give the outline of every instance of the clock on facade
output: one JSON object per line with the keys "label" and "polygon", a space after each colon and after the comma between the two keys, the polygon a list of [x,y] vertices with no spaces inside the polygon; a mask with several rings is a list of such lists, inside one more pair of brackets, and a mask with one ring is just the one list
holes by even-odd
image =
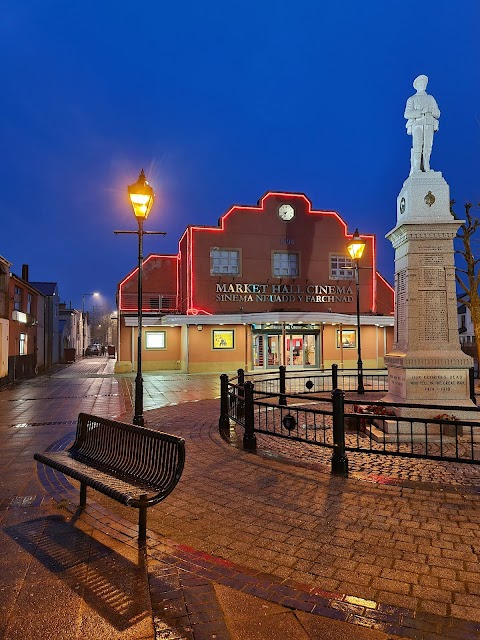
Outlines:
{"label": "clock on facade", "polygon": [[278,212],[278,216],[284,221],[288,221],[292,220],[295,215],[295,211],[293,207],[289,204],[284,204],[279,207]]}

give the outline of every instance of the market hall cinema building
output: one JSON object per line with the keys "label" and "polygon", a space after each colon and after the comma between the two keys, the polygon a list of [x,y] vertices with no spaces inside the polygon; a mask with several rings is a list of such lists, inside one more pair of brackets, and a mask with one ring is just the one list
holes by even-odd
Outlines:
{"label": "market hall cinema building", "polygon": [[[189,225],[180,240],[178,255],[150,255],[144,260],[142,313],[143,371],[178,369],[185,372],[225,372],[243,368],[248,371],[275,368],[282,364],[290,369],[326,368],[335,363],[344,368],[356,368],[357,344],[355,270],[346,248],[352,234],[347,234],[347,225],[336,212],[313,210],[309,199],[304,194],[269,192],[254,206],[234,206],[219,219],[218,227]],[[392,288],[376,270],[375,235],[361,235],[366,244],[359,271],[362,357],[364,368],[383,368],[385,355],[392,347],[394,298]],[[120,282],[117,292],[119,339],[116,370],[120,372],[136,370],[137,322],[137,267]]]}

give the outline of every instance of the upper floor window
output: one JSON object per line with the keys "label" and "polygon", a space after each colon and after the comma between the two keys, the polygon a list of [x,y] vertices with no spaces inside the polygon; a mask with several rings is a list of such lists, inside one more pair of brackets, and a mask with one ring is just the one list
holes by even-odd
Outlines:
{"label": "upper floor window", "polygon": [[14,288],[14,309],[18,311],[21,311],[22,301],[22,290],[20,287],[16,286]]}
{"label": "upper floor window", "polygon": [[0,292],[6,292],[8,289],[8,274],[6,270],[1,266],[0,267]]}
{"label": "upper floor window", "polygon": [[298,260],[298,253],[280,252],[274,252],[272,258],[272,271],[274,276],[279,277],[285,276],[290,277],[296,277],[299,275]]}
{"label": "upper floor window", "polygon": [[27,302],[26,313],[28,314],[32,314],[32,304],[33,298],[32,294],[28,293],[27,296]]}
{"label": "upper floor window", "polygon": [[338,255],[330,254],[330,279],[340,280],[341,279],[353,279],[355,275],[353,260],[349,256],[343,255]]}
{"label": "upper floor window", "polygon": [[215,248],[210,250],[210,274],[213,275],[227,274],[232,275],[240,275],[240,250],[222,249]]}

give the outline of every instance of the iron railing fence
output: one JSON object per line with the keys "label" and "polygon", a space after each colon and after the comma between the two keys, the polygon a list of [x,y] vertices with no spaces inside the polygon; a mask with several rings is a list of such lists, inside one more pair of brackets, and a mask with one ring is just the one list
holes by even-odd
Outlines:
{"label": "iron railing fence", "polygon": [[[176,295],[170,294],[161,294],[157,292],[149,292],[142,291],[142,312],[149,313],[156,312],[160,312],[164,313],[177,311],[177,300]],[[127,293],[123,292],[121,299],[121,303],[120,310],[125,312],[132,311],[138,312],[138,295],[136,292],[132,293]]]}
{"label": "iron railing fence", "polygon": [[[230,378],[231,383],[238,380],[240,385],[246,380],[253,382],[257,391],[262,391],[269,394],[279,394],[286,393],[290,394],[321,393],[329,392],[336,388],[341,388],[345,391],[356,391],[358,383],[358,369],[339,369],[335,363],[329,370],[316,370],[288,371],[284,366],[280,366],[278,370],[260,373],[252,372],[247,373],[243,369],[239,369],[235,378]],[[388,379],[386,370],[372,369],[363,369],[364,392],[383,391],[388,391]]]}
{"label": "iron railing fence", "polygon": [[431,405],[388,403],[373,400],[367,405],[361,405],[358,401],[344,400],[344,392],[337,388],[330,394],[322,398],[313,395],[280,393],[258,390],[252,382],[236,379],[234,385],[225,374],[221,377],[221,412],[219,427],[221,431],[230,428],[230,420],[244,428],[243,444],[246,449],[252,450],[256,448],[256,433],[332,448],[332,472],[345,475],[348,471],[346,452],[358,452],[376,455],[398,456],[480,464],[480,418],[477,408]]}
{"label": "iron railing fence", "polygon": [[[480,463],[480,416],[477,408],[431,405],[426,409],[425,405],[414,404],[387,403],[375,400],[366,406],[352,400],[344,400],[345,411],[344,416],[346,437],[345,450],[378,454],[449,461],[453,462]],[[425,414],[435,412],[433,419]],[[464,417],[459,420],[458,415]]]}

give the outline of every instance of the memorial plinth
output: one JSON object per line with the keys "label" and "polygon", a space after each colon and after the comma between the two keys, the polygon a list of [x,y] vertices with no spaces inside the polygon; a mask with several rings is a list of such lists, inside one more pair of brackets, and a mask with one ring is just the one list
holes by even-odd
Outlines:
{"label": "memorial plinth", "polygon": [[[384,401],[425,405],[425,410],[400,408],[395,411],[398,416],[434,417],[438,410],[428,410],[428,405],[475,407],[470,399],[469,370],[474,361],[461,350],[458,331],[453,240],[462,221],[455,220],[450,213],[449,187],[439,171],[415,171],[406,180],[397,200],[397,225],[387,235],[395,250],[395,310],[394,341],[392,350],[385,358],[388,374],[389,391]],[[455,411],[455,415],[460,419],[472,419],[472,413]]]}

